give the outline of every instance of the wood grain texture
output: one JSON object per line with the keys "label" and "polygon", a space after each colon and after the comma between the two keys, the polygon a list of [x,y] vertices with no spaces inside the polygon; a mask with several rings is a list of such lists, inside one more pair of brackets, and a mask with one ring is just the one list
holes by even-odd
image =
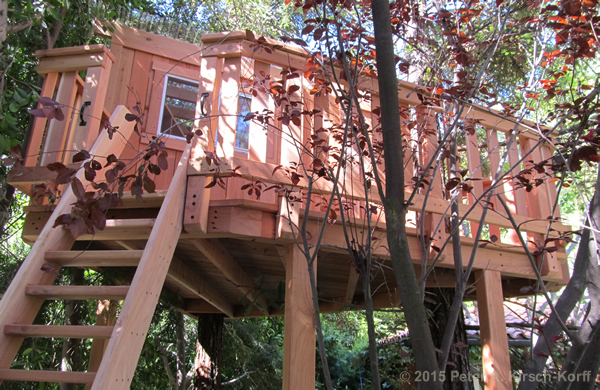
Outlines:
{"label": "wood grain texture", "polygon": [[68,383],[92,383],[95,377],[96,373],[92,372],[53,371],[49,370],[28,370],[6,369],[0,369],[0,380],[19,381],[45,382]]}
{"label": "wood grain texture", "polygon": [[285,323],[284,327],[283,390],[313,390],[315,386],[315,345],[316,341],[314,319],[315,314],[313,307],[307,261],[305,257],[294,242],[287,247],[286,264]]}
{"label": "wood grain texture", "polygon": [[184,153],[172,181],[141,259],[115,327],[112,337],[108,345],[92,389],[127,389],[131,386],[131,382],[154,310],[167,275],[176,244],[179,238],[182,228],[187,166],[191,147],[187,147]]}
{"label": "wood grain texture", "polygon": [[[43,137],[47,122],[46,118],[35,117],[34,119],[30,137],[27,147],[26,156],[23,164],[28,167],[31,166],[36,165],[38,160],[39,155],[42,150]],[[46,75],[40,96],[45,97],[54,98],[55,92],[59,77],[59,72],[51,72]]]}
{"label": "wood grain texture", "polygon": [[40,165],[45,166],[54,162],[70,163],[70,161],[64,161],[63,156],[68,145],[64,145],[67,138],[77,91],[76,78],[77,75],[75,71],[63,73],[59,85],[56,98],[55,100],[62,105],[61,109],[64,115],[64,120],[60,121],[55,119],[50,120],[45,139],[42,156],[40,158]]}
{"label": "wood grain texture", "polygon": [[[24,292],[27,285],[51,285],[56,276],[54,272],[45,272],[41,269],[45,261],[45,252],[55,250],[69,250],[75,241],[69,232],[61,228],[52,228],[53,223],[48,223],[41,229],[38,237],[30,252],[6,291],[0,303],[0,328],[7,324],[21,323],[26,324],[33,321],[41,305],[42,300],[28,296]],[[3,352],[0,356],[0,368],[8,368],[12,362],[22,342],[22,337],[7,337],[0,334],[0,348]],[[109,141],[108,136],[105,132],[99,137],[90,151],[93,154],[106,155],[112,152],[120,153],[123,145]],[[69,187],[63,194],[60,201],[50,217],[52,222],[62,214],[70,212],[71,205],[75,200],[75,196]],[[113,122],[121,125],[120,130],[128,136],[132,131],[132,126],[123,119],[127,110],[121,106],[116,109],[111,118]],[[77,175],[83,181],[83,172],[79,171]]]}
{"label": "wood grain texture", "polygon": [[47,300],[51,299],[60,300],[98,300],[102,299],[123,300],[128,292],[129,288],[128,286],[27,286],[25,289],[25,294],[31,296],[42,298]]}
{"label": "wood grain texture", "polygon": [[187,63],[195,65],[200,65],[202,49],[196,45],[181,41],[172,39],[134,28],[115,24],[115,30],[112,37],[112,42],[126,47],[164,57],[174,59],[183,63]]}
{"label": "wood grain texture", "polygon": [[199,250],[222,272],[224,276],[240,290],[248,300],[255,302],[261,311],[268,313],[268,304],[265,299],[255,288],[255,281],[249,277],[242,267],[238,263],[225,246],[217,239],[199,239],[192,241],[193,245]]}
{"label": "wood grain texture", "polygon": [[485,377],[485,388],[491,390],[512,390],[512,379],[503,301],[501,273],[496,271],[485,270],[475,272],[477,300],[480,325],[480,331],[482,350],[483,373]]}
{"label": "wood grain texture", "polygon": [[82,102],[91,102],[91,105],[85,108],[84,113],[80,113],[80,117],[84,118],[85,124],[79,121],[73,139],[73,144],[68,147],[78,151],[82,149],[88,149],[97,138],[100,131],[101,119],[106,95],[108,88],[108,81],[112,64],[110,61],[105,67],[94,67],[88,68],[85,78],[85,84],[82,96]]}
{"label": "wood grain texture", "polygon": [[33,337],[64,338],[74,338],[78,339],[91,338],[99,338],[106,339],[110,338],[113,330],[113,326],[92,326],[70,325],[35,325],[9,324],[4,326],[4,334],[10,336]]}

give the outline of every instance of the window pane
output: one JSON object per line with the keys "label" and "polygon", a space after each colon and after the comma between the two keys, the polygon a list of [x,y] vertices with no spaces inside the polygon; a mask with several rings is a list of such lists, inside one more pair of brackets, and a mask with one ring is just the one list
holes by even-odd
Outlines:
{"label": "window pane", "polygon": [[244,95],[240,95],[238,101],[238,112],[240,116],[238,116],[236,130],[235,148],[239,149],[248,150],[249,146],[249,129],[250,121],[244,121],[244,117],[251,111],[251,96]]}
{"label": "window pane", "polygon": [[176,78],[172,76],[167,76],[165,88],[165,92],[162,110],[162,117],[159,132],[178,136],[185,137],[186,133],[191,130],[195,116],[196,105],[199,83]]}

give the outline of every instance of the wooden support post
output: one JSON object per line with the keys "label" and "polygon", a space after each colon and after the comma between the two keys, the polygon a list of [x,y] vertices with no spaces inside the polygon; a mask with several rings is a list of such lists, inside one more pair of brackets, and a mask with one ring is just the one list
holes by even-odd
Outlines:
{"label": "wooden support post", "polygon": [[[531,191],[526,192],[527,208],[529,217],[536,219],[546,220],[550,217],[551,211],[549,197],[549,192],[544,182],[541,186],[534,185]],[[529,177],[532,181],[540,177],[546,181],[545,175],[538,174],[534,166],[542,161],[541,150],[542,146],[535,147],[535,141],[520,135],[519,140],[521,148],[521,154],[524,155],[531,152],[528,158],[525,159],[524,165],[524,169],[531,169],[532,171]],[[540,271],[542,276],[549,276],[555,278],[562,273],[562,266],[559,266],[556,253],[544,253],[543,257],[538,255],[538,266],[541,266]],[[535,250],[545,247],[545,235],[539,234],[531,234],[530,237],[535,243]]]}
{"label": "wooden support post", "polygon": [[[300,208],[301,200],[292,201],[287,197],[285,196],[280,198],[279,209],[277,218],[276,235],[275,239],[284,239],[293,240],[296,236],[298,232]],[[297,193],[293,193],[292,196],[296,196]]]}
{"label": "wooden support post", "polygon": [[[201,59],[200,76],[200,83],[198,91],[196,114],[195,129],[202,131],[202,135],[193,139],[190,161],[200,161],[204,156],[206,151],[214,152],[216,131],[219,119],[218,115],[219,93],[221,85],[221,76],[224,60],[216,57],[210,57]],[[188,180],[184,216],[184,230],[197,232],[206,233],[208,224],[208,212],[211,190],[205,186],[211,182],[212,177],[206,176],[188,176]]]}
{"label": "wooden support post", "polygon": [[[557,284],[550,283],[546,285],[548,289],[556,288],[559,289],[568,283],[570,278],[568,261],[563,261],[559,264],[562,274],[562,281]],[[550,183],[548,178],[543,185],[543,190],[548,191],[549,208],[550,214],[556,202],[557,194],[556,183]],[[543,159],[550,159],[553,154],[552,150],[548,144],[544,144],[541,148],[541,154]],[[562,241],[560,242],[554,242],[558,249],[558,253],[565,254],[565,246],[566,242]],[[560,219],[560,209],[557,208],[554,212],[553,218]]]}
{"label": "wooden support post", "polygon": [[[285,306],[283,381],[283,390],[313,390],[315,386],[315,345],[316,339],[314,321],[314,313],[308,268],[306,258],[295,243],[288,245],[286,260],[286,283]],[[316,274],[316,263],[314,265]]]}
{"label": "wooden support post", "polygon": [[507,390],[512,389],[512,379],[503,301],[501,273],[497,271],[484,270],[475,272],[477,300],[480,323],[480,332],[481,338],[483,371],[485,378],[485,390]]}

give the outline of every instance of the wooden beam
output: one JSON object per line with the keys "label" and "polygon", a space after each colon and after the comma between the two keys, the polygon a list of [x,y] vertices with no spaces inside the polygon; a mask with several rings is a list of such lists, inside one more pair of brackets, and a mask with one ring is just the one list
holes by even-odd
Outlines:
{"label": "wooden beam", "polygon": [[60,383],[92,383],[96,375],[94,372],[81,372],[63,371],[41,370],[30,370],[22,369],[24,370],[10,369],[0,369],[0,380],[15,381],[49,382]]}
{"label": "wooden beam", "polygon": [[187,165],[189,161],[190,145],[184,151],[152,231],[135,275],[130,286],[130,290],[124,303],[114,331],[106,350],[92,389],[127,389],[131,386],[131,382],[161,290],[167,275],[174,251],[182,229]]}
{"label": "wooden beam", "polygon": [[496,271],[485,270],[475,272],[478,309],[482,350],[482,357],[483,371],[485,378],[485,390],[512,390],[512,379],[503,301],[501,273]]}
{"label": "wooden beam", "polygon": [[84,70],[93,67],[104,67],[107,63],[111,62],[110,57],[100,53],[98,54],[80,55],[82,54],[69,55],[58,57],[47,57],[40,60],[40,63],[36,70],[40,74],[45,74],[55,72],[67,72]]}
{"label": "wooden beam", "polygon": [[227,249],[218,239],[197,239],[190,242],[198,249],[224,274],[226,278],[238,288],[250,301],[254,301],[263,312],[268,313],[268,303],[264,297],[254,292],[255,282],[246,273]]}
{"label": "wooden beam", "polygon": [[[184,302],[181,308],[182,311],[186,313],[210,314],[223,313],[223,311],[217,308],[203,299],[191,299],[187,298],[189,299],[184,299]],[[260,317],[265,315],[260,311]]]}
{"label": "wooden beam", "polygon": [[4,327],[4,335],[27,337],[42,337],[65,338],[74,338],[78,339],[91,338],[101,338],[106,339],[110,338],[113,330],[113,326],[92,326],[70,325],[36,325],[14,324],[9,324]]}
{"label": "wooden beam", "polygon": [[129,288],[128,286],[38,286],[27,286],[25,289],[25,294],[48,300],[52,299],[61,300],[97,300],[102,299],[123,300],[128,292]]}
{"label": "wooden beam", "polygon": [[[219,313],[223,313],[230,317],[233,317],[233,305],[215,288],[204,280],[197,272],[192,269],[185,263],[177,257],[173,256],[166,280],[177,286],[184,288],[188,292],[196,295],[206,301],[210,302],[210,306]],[[136,242],[120,241],[116,242],[133,253],[138,252],[144,252],[140,249],[145,245]]]}
{"label": "wooden beam", "polygon": [[179,285],[183,286],[186,290],[193,293],[206,301],[230,318],[234,316],[233,306],[229,300],[222,295],[217,289],[200,277],[198,273],[190,268],[187,264],[175,257],[174,256],[166,279],[172,281]]}
{"label": "wooden beam", "polygon": [[[307,260],[295,243],[287,246],[287,254],[285,307],[284,344],[283,380],[283,390],[313,390],[315,386],[315,343],[316,339],[314,321],[314,313]],[[314,265],[316,274],[316,263]]]}

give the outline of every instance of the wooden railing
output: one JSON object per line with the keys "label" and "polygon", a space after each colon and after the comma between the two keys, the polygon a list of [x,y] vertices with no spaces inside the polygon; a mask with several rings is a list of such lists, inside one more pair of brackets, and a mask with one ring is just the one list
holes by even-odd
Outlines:
{"label": "wooden railing", "polygon": [[[186,227],[207,233],[207,210],[211,202],[254,202],[254,207],[276,211],[285,218],[291,218],[286,201],[273,192],[263,192],[258,200],[255,193],[241,187],[257,180],[267,183],[291,185],[289,178],[273,171],[274,167],[309,160],[298,153],[297,142],[303,143],[319,130],[340,122],[343,113],[333,94],[316,96],[308,78],[307,54],[303,49],[267,39],[263,45],[248,40],[245,32],[204,35],[202,47],[175,41],[131,28],[117,26],[113,38],[114,56],[102,45],[39,52],[40,63],[39,72],[46,76],[42,96],[52,97],[65,106],[65,122],[37,118],[28,148],[26,166],[43,165],[53,161],[69,162],[72,151],[90,144],[98,134],[105,99],[108,108],[116,104],[127,104],[130,109],[139,101],[145,114],[144,125],[149,137],[159,132],[159,120],[166,75],[198,81],[195,129],[203,131],[192,157],[193,164],[189,169]],[[502,194],[521,228],[538,247],[543,247],[546,235],[555,236],[569,228],[557,222],[548,230],[547,218],[552,215],[557,218],[555,185],[540,169],[521,176],[520,171],[553,155],[552,143],[544,142],[537,146],[541,134],[535,123],[508,117],[474,104],[467,104],[462,111],[459,125],[470,128],[458,142],[459,166],[467,172],[462,184],[473,187],[470,192],[464,192],[460,212],[465,219],[460,232],[464,238],[473,237],[484,209],[478,201],[494,183],[494,192]],[[415,189],[413,178],[419,178],[430,160],[435,158],[441,135],[440,118],[446,120],[452,115],[436,104],[424,105],[418,96],[433,96],[427,88],[401,81],[398,87],[400,102],[404,112],[402,129],[406,139],[404,174],[407,194],[418,192],[410,205],[407,226],[415,235],[423,234],[433,239],[429,245],[439,247],[447,238],[446,220],[449,215],[449,192],[446,186],[450,179],[445,157],[433,177],[429,168],[422,186]],[[491,241],[512,251],[520,241],[497,198],[493,195],[485,222]],[[301,103],[300,110],[320,110],[316,115],[300,115],[300,122],[283,124],[280,109],[268,89],[259,87],[266,80],[280,83],[287,90],[292,85],[298,86],[288,98]],[[381,141],[378,112],[379,100],[377,79],[365,76],[359,79],[357,87],[366,97],[359,103],[374,142]],[[343,198],[354,203],[352,219],[362,219],[367,203],[377,205],[381,203],[375,186],[366,193],[361,179],[355,182],[348,178],[343,180]],[[250,111],[261,113],[265,109],[275,112],[268,126],[252,121],[248,124],[248,149],[236,148],[236,132],[240,116],[240,96],[249,101]],[[227,177],[227,170],[222,171],[225,187],[206,188],[214,173],[209,166],[199,164],[206,151],[213,152],[233,167],[240,166],[241,177]],[[553,245],[559,245],[559,251],[545,254],[543,274],[554,280],[563,280],[568,275],[560,242]],[[178,137],[166,137],[166,143],[175,162],[186,142]],[[321,181],[312,189],[316,195],[328,197],[333,192],[327,182]],[[157,189],[168,189],[171,173],[170,169],[157,180]],[[285,236],[290,233],[281,219],[275,236]],[[297,69],[299,77],[286,79],[282,72],[287,69]],[[543,178],[542,182],[530,187],[517,179],[519,175],[532,183]],[[135,135],[129,142],[143,147],[145,142]],[[302,213],[297,201],[292,211],[296,220]],[[84,125],[80,125],[81,108],[87,100],[92,104],[83,110]],[[385,227],[385,220],[379,211],[379,226]],[[79,71],[86,71],[84,79],[79,79]],[[503,175],[499,180],[494,180],[498,171]],[[325,160],[332,162],[331,156],[320,156]],[[503,161],[510,171],[500,166]],[[297,186],[305,186],[304,178]]]}
{"label": "wooden railing", "polygon": [[[199,93],[209,91],[213,102],[218,101],[217,90],[220,96],[219,118],[201,120],[197,125],[210,140],[219,139],[216,154],[227,159],[229,169],[238,166],[245,181],[240,178],[228,179],[225,190],[214,187],[210,190],[210,199],[255,199],[240,189],[243,185],[258,180],[269,183],[290,184],[290,179],[280,174],[273,175],[272,171],[276,165],[284,165],[307,159],[299,155],[294,139],[303,143],[328,122],[340,121],[341,108],[332,96],[317,96],[311,92],[313,81],[306,78],[307,54],[302,49],[268,40],[262,46],[247,40],[245,33],[205,35],[201,74],[216,74],[216,78],[209,79]],[[481,220],[485,196],[493,183],[495,194],[501,194],[522,231],[527,232],[534,252],[545,245],[546,235],[554,237],[570,228],[555,221],[549,230],[547,219],[560,217],[556,205],[556,189],[549,168],[541,166],[526,173],[522,172],[551,157],[553,151],[551,142],[539,142],[543,129],[532,122],[504,116],[500,113],[474,104],[465,104],[458,124],[466,128],[463,139],[457,140],[459,166],[466,171],[460,184],[473,189],[464,192],[461,214],[466,220],[461,229],[461,236],[473,237]],[[408,196],[413,190],[419,193],[410,205],[407,226],[417,229],[416,221],[423,221],[425,236],[434,238],[430,245],[441,247],[448,235],[444,220],[450,215],[447,160],[443,159],[434,177],[432,164],[421,187],[415,190],[413,178],[419,178],[431,159],[437,159],[436,150],[444,130],[439,128],[442,120],[447,121],[454,115],[435,104],[423,104],[418,95],[433,96],[426,88],[406,82],[399,82],[399,95],[405,116],[402,130],[406,137],[405,164],[404,171]],[[291,98],[302,102],[301,110],[319,109],[322,113],[314,116],[302,115],[300,124],[285,125],[274,120],[268,131],[256,122],[250,126],[250,144],[248,155],[240,155],[234,145],[238,97],[248,90],[247,84],[256,86],[265,80],[266,73],[272,82],[279,80],[286,90],[293,84],[300,87]],[[520,241],[497,197],[493,195],[485,222],[487,235],[493,245],[520,246]],[[369,77],[359,78],[358,89],[368,97],[361,102],[361,109],[375,141],[381,139],[377,113],[379,105],[377,80]],[[361,180],[342,184],[344,198],[354,201],[354,217],[363,218],[367,196]],[[558,252],[544,253],[542,275],[559,279],[567,275],[561,243]],[[276,111],[274,118],[280,116],[272,95],[265,90],[254,88],[251,111],[261,113],[264,108]],[[188,174],[204,176],[203,183],[207,184],[215,169],[197,160]],[[278,147],[279,159],[269,165],[266,158],[269,145],[266,138],[273,133],[280,141]],[[332,194],[327,181],[312,188],[315,194]],[[300,77],[285,81],[281,74],[287,69],[297,69]],[[369,202],[381,203],[374,186],[368,195]],[[200,150],[212,150],[213,142],[205,141]],[[278,213],[286,214],[282,206]],[[386,220],[380,217],[383,227]]]}

